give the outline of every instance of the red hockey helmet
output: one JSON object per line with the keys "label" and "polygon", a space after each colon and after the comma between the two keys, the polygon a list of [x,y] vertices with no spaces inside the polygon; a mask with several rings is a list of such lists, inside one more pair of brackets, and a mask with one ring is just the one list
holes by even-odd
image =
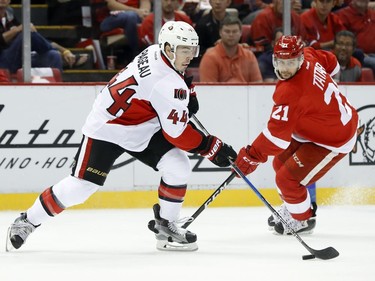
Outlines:
{"label": "red hockey helmet", "polygon": [[296,58],[302,55],[303,53],[304,44],[301,37],[299,36],[283,36],[282,35],[275,45],[274,50],[274,56],[279,59],[287,59]]}
{"label": "red hockey helmet", "polygon": [[304,44],[300,36],[282,36],[276,43],[274,48],[274,52],[272,58],[275,73],[279,80],[284,80],[289,79],[294,76],[301,67],[303,63],[304,59],[303,50]]}

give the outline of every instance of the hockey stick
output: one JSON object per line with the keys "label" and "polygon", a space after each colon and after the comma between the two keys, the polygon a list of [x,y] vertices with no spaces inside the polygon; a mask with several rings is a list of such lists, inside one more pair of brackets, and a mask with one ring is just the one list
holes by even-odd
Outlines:
{"label": "hockey stick", "polygon": [[203,131],[206,136],[210,135],[210,134],[199,120],[195,115],[196,114],[192,114],[192,119],[194,119],[194,120]]}
{"label": "hockey stick", "polygon": [[321,250],[315,250],[308,246],[298,234],[297,232],[292,229],[289,225],[283,218],[272,206],[263,196],[257,189],[235,164],[231,160],[231,166],[235,171],[251,188],[255,193],[260,200],[267,206],[274,216],[277,216],[282,223],[287,226],[292,234],[312,255],[305,255],[301,258],[306,259],[310,259],[317,258],[325,260],[332,259],[339,256],[339,252],[335,249],[333,247],[329,247]]}
{"label": "hockey stick", "polygon": [[231,174],[212,194],[199,208],[195,213],[191,216],[192,220],[189,220],[181,226],[186,229],[203,211],[203,210],[207,208],[210,203],[220,194],[222,190],[224,190],[229,183],[235,178],[236,174],[237,173],[232,172]]}
{"label": "hockey stick", "polygon": [[[235,172],[232,172],[230,176],[215,190],[212,194],[199,208],[199,209],[190,217],[194,219],[188,221],[181,226],[186,229],[201,213],[202,213],[204,209],[206,209],[211,202],[216,198],[216,196],[220,194],[222,190],[224,190],[229,183],[235,178],[236,174]],[[209,135],[208,131],[204,128],[203,124],[199,121],[195,115],[193,113],[192,117],[194,120],[198,125],[203,130],[206,135]]]}
{"label": "hockey stick", "polygon": [[[333,247],[329,247],[321,250],[317,250],[313,249],[307,245],[299,235],[289,225],[264,197],[250,181],[234,163],[233,161],[229,159],[232,167],[239,176],[248,184],[258,197],[269,209],[282,223],[288,227],[292,234],[312,255],[305,255],[301,258],[305,259],[303,260],[312,259],[316,257],[320,259],[326,260],[335,258],[335,257],[339,256],[339,252],[335,249]],[[194,114],[192,117],[197,124],[201,127],[205,134],[209,135],[208,131],[207,131],[203,125],[197,118]]]}

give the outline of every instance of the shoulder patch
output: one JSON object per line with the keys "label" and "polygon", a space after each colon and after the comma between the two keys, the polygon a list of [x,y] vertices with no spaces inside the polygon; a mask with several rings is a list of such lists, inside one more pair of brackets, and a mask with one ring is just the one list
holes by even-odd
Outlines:
{"label": "shoulder patch", "polygon": [[182,100],[186,100],[187,98],[187,91],[185,89],[179,88],[181,89],[174,89],[174,98],[177,99]]}

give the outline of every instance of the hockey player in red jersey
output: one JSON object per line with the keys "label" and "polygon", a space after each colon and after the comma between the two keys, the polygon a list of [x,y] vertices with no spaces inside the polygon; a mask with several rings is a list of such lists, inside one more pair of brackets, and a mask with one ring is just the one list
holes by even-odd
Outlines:
{"label": "hockey player in red jersey", "polygon": [[[352,150],[355,143],[358,118],[356,110],[352,107],[347,99],[339,90],[336,84],[331,77],[339,70],[339,65],[335,57],[332,53],[307,47],[305,49],[301,38],[296,36],[281,36],[274,48],[273,63],[275,72],[279,79],[273,97],[274,104],[267,126],[251,144],[241,149],[235,162],[244,174],[249,174],[255,170],[260,163],[266,162],[269,156],[274,156],[273,165],[276,175],[276,184],[283,203],[279,211],[280,214],[296,232],[311,233],[315,226],[316,206],[311,206],[310,198],[306,186],[317,181],[348,153]],[[269,225],[279,234],[290,234],[290,230],[279,221],[277,217],[271,216],[268,220]]]}
{"label": "hockey player in red jersey", "polygon": [[155,221],[148,227],[155,232],[158,249],[197,250],[196,235],[180,226],[180,214],[191,170],[187,152],[198,153],[222,168],[230,165],[229,159],[235,160],[237,154],[231,147],[213,135],[207,136],[188,121],[190,115],[197,112],[199,105],[190,79],[186,78],[184,73],[191,60],[199,54],[198,36],[193,27],[184,22],[169,21],[162,26],[159,35],[159,44],[152,45],[139,54],[129,65],[118,73],[104,88],[98,95],[83,127],[83,138],[75,158],[75,163],[71,175],[45,190],[28,210],[15,220],[8,230],[7,243],[7,250],[21,247],[27,238],[38,226],[67,208],[84,202],[103,185],[114,162],[122,153],[126,152],[155,170],[161,172],[161,178],[158,190],[159,204],[154,204]]}

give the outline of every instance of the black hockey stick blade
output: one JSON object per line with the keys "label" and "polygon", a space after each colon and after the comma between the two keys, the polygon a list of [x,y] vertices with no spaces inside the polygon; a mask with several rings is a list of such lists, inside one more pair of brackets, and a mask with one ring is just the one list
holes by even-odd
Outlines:
{"label": "black hockey stick blade", "polygon": [[315,257],[323,260],[327,260],[335,258],[339,256],[339,252],[334,248],[332,247],[328,247],[324,249],[320,250],[316,250],[311,248],[307,246],[307,248],[311,254],[315,256]]}

